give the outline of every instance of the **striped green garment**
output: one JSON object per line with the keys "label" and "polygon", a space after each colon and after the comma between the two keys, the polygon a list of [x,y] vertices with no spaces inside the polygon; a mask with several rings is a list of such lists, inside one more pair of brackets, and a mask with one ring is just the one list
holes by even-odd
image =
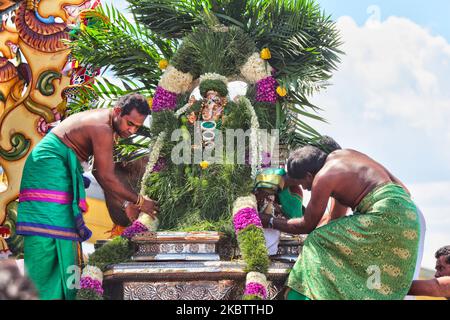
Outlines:
{"label": "striped green garment", "polygon": [[79,264],[78,243],[89,239],[92,233],[86,226],[83,219],[83,213],[87,210],[86,197],[82,176],[83,170],[74,152],[63,143],[53,134],[49,132],[33,150],[26,161],[22,177],[19,200],[17,226],[16,233],[24,236],[24,253],[25,267],[30,277],[33,281],[39,293],[40,299],[73,299],[75,295],[74,285],[68,283],[75,267]]}

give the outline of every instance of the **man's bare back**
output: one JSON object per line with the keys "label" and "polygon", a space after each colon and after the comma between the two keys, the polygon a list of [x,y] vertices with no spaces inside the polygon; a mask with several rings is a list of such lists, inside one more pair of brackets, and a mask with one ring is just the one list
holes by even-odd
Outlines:
{"label": "man's bare back", "polygon": [[[311,197],[304,214],[303,218],[284,221],[274,218],[273,227],[281,231],[296,234],[309,234],[318,226],[324,215],[330,197],[334,198],[341,208],[339,212],[345,215],[347,207],[355,209],[366,195],[376,187],[388,183],[395,183],[401,186],[408,192],[407,188],[383,166],[366,155],[354,150],[337,150],[327,155],[317,148],[309,146],[299,149],[292,154],[288,162],[288,174],[292,180],[304,189],[311,191]],[[270,219],[265,215],[259,215],[264,227]]]}
{"label": "man's bare back", "polygon": [[323,167],[316,176],[312,188],[314,193],[314,185],[325,183],[331,186],[331,196],[337,200],[341,204],[354,210],[365,196],[376,187],[383,184],[391,182],[396,183],[402,186],[406,189],[400,181],[395,177],[383,166],[366,155],[354,150],[344,149],[346,150],[337,150],[329,155]]}
{"label": "man's bare back", "polygon": [[[53,132],[60,140],[75,152],[80,161],[87,161],[88,159],[94,153],[93,147],[96,143],[96,138],[100,137],[100,132],[102,138],[113,139],[113,131],[110,125],[112,113],[110,109],[103,109],[99,110],[93,110],[72,115],[51,131]],[[109,135],[109,137],[105,137],[105,135]]]}

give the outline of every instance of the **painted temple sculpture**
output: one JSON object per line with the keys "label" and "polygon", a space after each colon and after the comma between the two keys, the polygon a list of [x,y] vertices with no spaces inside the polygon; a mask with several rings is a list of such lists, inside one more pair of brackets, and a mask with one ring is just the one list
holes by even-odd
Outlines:
{"label": "painted temple sculpture", "polygon": [[[12,0],[1,1],[0,13],[2,21],[0,32],[0,162],[6,187],[0,195],[0,226],[9,227],[13,238],[18,196],[23,167],[26,159],[31,150],[57,121],[61,120],[65,110],[56,108],[66,98],[65,93],[72,87],[83,83],[89,80],[85,68],[80,67],[71,56],[69,47],[63,40],[70,40],[70,29],[80,23],[80,12],[97,6],[99,1],[83,0]],[[11,239],[12,250],[21,251],[20,239]]]}

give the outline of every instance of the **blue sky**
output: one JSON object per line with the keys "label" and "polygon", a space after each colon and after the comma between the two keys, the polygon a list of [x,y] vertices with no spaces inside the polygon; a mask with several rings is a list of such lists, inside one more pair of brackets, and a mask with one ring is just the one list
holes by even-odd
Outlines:
{"label": "blue sky", "polygon": [[368,16],[367,9],[374,5],[379,7],[381,19],[382,20],[389,16],[395,16],[406,17],[431,30],[433,34],[438,34],[443,36],[450,40],[450,25],[448,16],[450,11],[450,1],[446,0],[432,0],[428,1],[418,0],[318,0],[318,1],[327,14],[331,14],[334,20],[341,16],[351,16],[359,25],[366,21]]}

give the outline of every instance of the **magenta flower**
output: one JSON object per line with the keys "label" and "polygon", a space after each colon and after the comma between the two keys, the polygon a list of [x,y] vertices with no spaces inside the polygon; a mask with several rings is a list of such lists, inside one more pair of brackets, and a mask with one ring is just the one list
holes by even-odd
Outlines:
{"label": "magenta flower", "polygon": [[264,152],[262,155],[262,159],[261,168],[269,168],[271,165],[271,161],[272,161],[271,157],[271,153],[267,152]]}
{"label": "magenta flower", "polygon": [[277,100],[277,94],[276,92],[277,82],[275,78],[271,76],[269,76],[257,82],[256,87],[257,85],[256,100],[258,102],[266,102],[270,103],[275,104]]}
{"label": "magenta flower", "polygon": [[253,282],[247,284],[244,293],[244,295],[255,295],[260,296],[262,299],[266,299],[267,297],[267,291],[265,287],[261,284]]}
{"label": "magenta flower", "polygon": [[152,170],[152,172],[154,172],[156,173],[161,171],[165,169],[167,162],[165,158],[164,157],[160,157],[154,166]]}
{"label": "magenta flower", "polygon": [[153,100],[152,106],[152,110],[153,112],[157,112],[167,110],[173,110],[176,108],[177,100],[177,94],[171,92],[159,86],[157,86],[155,94]]}
{"label": "magenta flower", "polygon": [[137,220],[133,222],[133,223],[131,226],[125,229],[121,236],[125,238],[130,239],[134,237],[135,235],[148,231],[148,228]]}
{"label": "magenta flower", "polygon": [[90,277],[82,277],[80,281],[80,288],[83,289],[89,289],[94,291],[98,294],[102,296],[104,291],[102,287],[102,283],[98,280],[93,279]]}
{"label": "magenta flower", "polygon": [[233,222],[236,234],[240,231],[246,228],[251,225],[255,225],[257,227],[262,228],[262,224],[257,211],[253,208],[245,208],[240,210],[236,213],[236,214],[233,219]]}

